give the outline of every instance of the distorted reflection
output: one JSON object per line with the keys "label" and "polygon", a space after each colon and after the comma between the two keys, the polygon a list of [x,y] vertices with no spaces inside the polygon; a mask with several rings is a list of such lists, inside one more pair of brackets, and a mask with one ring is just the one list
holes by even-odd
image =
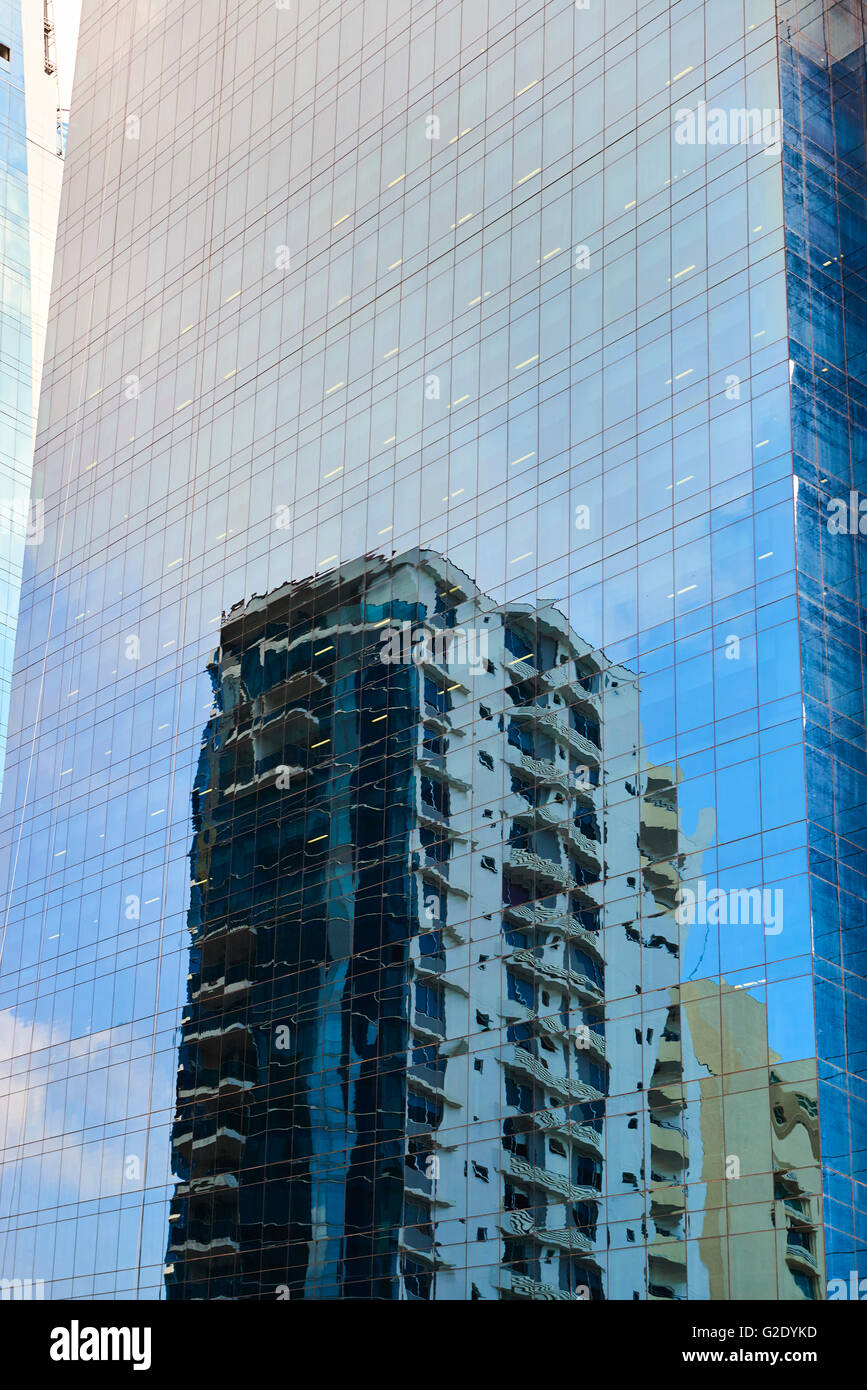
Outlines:
{"label": "distorted reflection", "polygon": [[684,927],[676,915],[686,856],[707,848],[680,826],[677,767],[649,762],[639,726],[639,677],[587,645],[555,607],[494,603],[441,554],[418,550],[390,560],[374,556],[238,606],[225,618],[211,670],[215,710],[204,732],[192,808],[189,998],[181,1026],[166,1283],[169,1298],[549,1299],[730,1298],[763,1288],[776,1261],[783,1297],[814,1297],[821,1260],[815,1077],[767,1052],[767,1007],[747,990],[705,978],[680,982]]}

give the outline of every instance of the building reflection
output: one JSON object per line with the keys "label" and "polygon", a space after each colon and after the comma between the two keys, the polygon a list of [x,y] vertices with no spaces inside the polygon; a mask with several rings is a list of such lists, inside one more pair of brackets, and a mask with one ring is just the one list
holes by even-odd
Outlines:
{"label": "building reflection", "polygon": [[[685,981],[672,1012],[679,1014],[693,1070],[699,1072],[698,1100],[684,1108],[695,1152],[695,1175],[703,1186],[701,1210],[695,1203],[694,1230],[707,1273],[706,1296],[715,1299],[816,1299],[825,1296],[819,1275],[824,1266],[824,1232],[822,1223],[816,1062],[785,1062],[767,1046],[766,1006],[746,990],[711,980]],[[677,1100],[677,1085],[668,1093]]]}
{"label": "building reflection", "polygon": [[[738,1219],[781,1271],[779,1297],[815,1297],[819,1230],[815,1091],[768,1058],[765,1006],[747,992],[706,980],[680,985],[681,934],[674,912],[689,842],[679,822],[677,768],[648,765],[639,728],[637,676],[584,643],[556,608],[494,603],[442,555],[420,550],[391,560],[373,556],[234,608],[225,620],[211,669],[215,710],[205,729],[193,798],[189,996],[181,1026],[166,1283],[168,1298],[548,1299],[735,1297],[749,1280],[750,1246],[731,1239]],[[727,1125],[744,1125],[735,1152]]]}

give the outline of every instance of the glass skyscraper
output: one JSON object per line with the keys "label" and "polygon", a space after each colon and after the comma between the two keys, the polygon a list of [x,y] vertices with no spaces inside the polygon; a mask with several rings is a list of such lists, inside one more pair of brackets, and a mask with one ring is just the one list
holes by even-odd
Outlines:
{"label": "glass skyscraper", "polygon": [[41,1285],[47,1298],[465,1300],[824,1300],[865,1275],[865,775],[860,542],[864,350],[865,14],[860,0],[579,0],[301,1],[123,10],[84,0],[33,493],[44,500],[44,535],[29,549],[15,661],[2,847],[0,1272],[6,1293]]}
{"label": "glass skyscraper", "polygon": [[0,11],[0,183],[2,189],[0,211],[2,293],[0,297],[0,785],[6,740],[6,728],[24,547],[40,543],[43,499],[31,496],[31,472],[63,163],[57,68],[50,0],[43,5],[16,0],[1,0]]}

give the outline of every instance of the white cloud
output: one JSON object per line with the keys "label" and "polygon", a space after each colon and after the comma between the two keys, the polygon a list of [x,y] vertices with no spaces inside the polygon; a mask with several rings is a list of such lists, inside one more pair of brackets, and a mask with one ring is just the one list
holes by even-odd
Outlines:
{"label": "white cloud", "polygon": [[66,110],[70,106],[75,57],[82,0],[53,0],[58,73],[61,96],[61,106]]}

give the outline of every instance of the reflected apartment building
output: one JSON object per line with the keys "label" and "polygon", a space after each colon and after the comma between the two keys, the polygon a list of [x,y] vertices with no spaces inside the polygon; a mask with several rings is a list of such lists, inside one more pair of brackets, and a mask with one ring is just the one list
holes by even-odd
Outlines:
{"label": "reflected apartment building", "polygon": [[[0,1280],[43,1281],[46,1298],[818,1299],[867,1275],[866,778],[861,533],[827,526],[830,504],[864,488],[865,15],[862,0],[592,0],[376,0],[127,6],[84,0],[32,486],[45,525],[25,556],[0,823]],[[31,429],[24,320],[13,304],[12,425],[17,450]],[[765,897],[784,896],[773,922],[711,919],[705,905]],[[704,906],[693,922],[677,920],[685,893]]]}
{"label": "reflected apartment building", "polygon": [[[724,1244],[726,1166],[721,1076],[747,1064],[726,1054],[765,1035],[753,997],[700,980],[680,994],[677,897],[684,858],[673,769],[643,765],[635,676],[583,642],[554,607],[498,606],[455,566],[430,551],[361,561],[237,606],[224,620],[211,671],[215,710],[205,730],[193,802],[189,999],[181,1029],[173,1157],[178,1180],[170,1216],[166,1277],[169,1298],[569,1299],[688,1297],[725,1297],[745,1272],[725,1267]],[[768,1183],[812,1233],[816,1153],[791,1141],[771,1157],[766,1062],[747,1093],[749,1118],[738,1152],[766,1213],[759,1238],[785,1237],[786,1221],[776,1225]],[[815,1296],[814,1266],[780,1296]],[[704,1075],[688,1086],[683,1046]]]}

